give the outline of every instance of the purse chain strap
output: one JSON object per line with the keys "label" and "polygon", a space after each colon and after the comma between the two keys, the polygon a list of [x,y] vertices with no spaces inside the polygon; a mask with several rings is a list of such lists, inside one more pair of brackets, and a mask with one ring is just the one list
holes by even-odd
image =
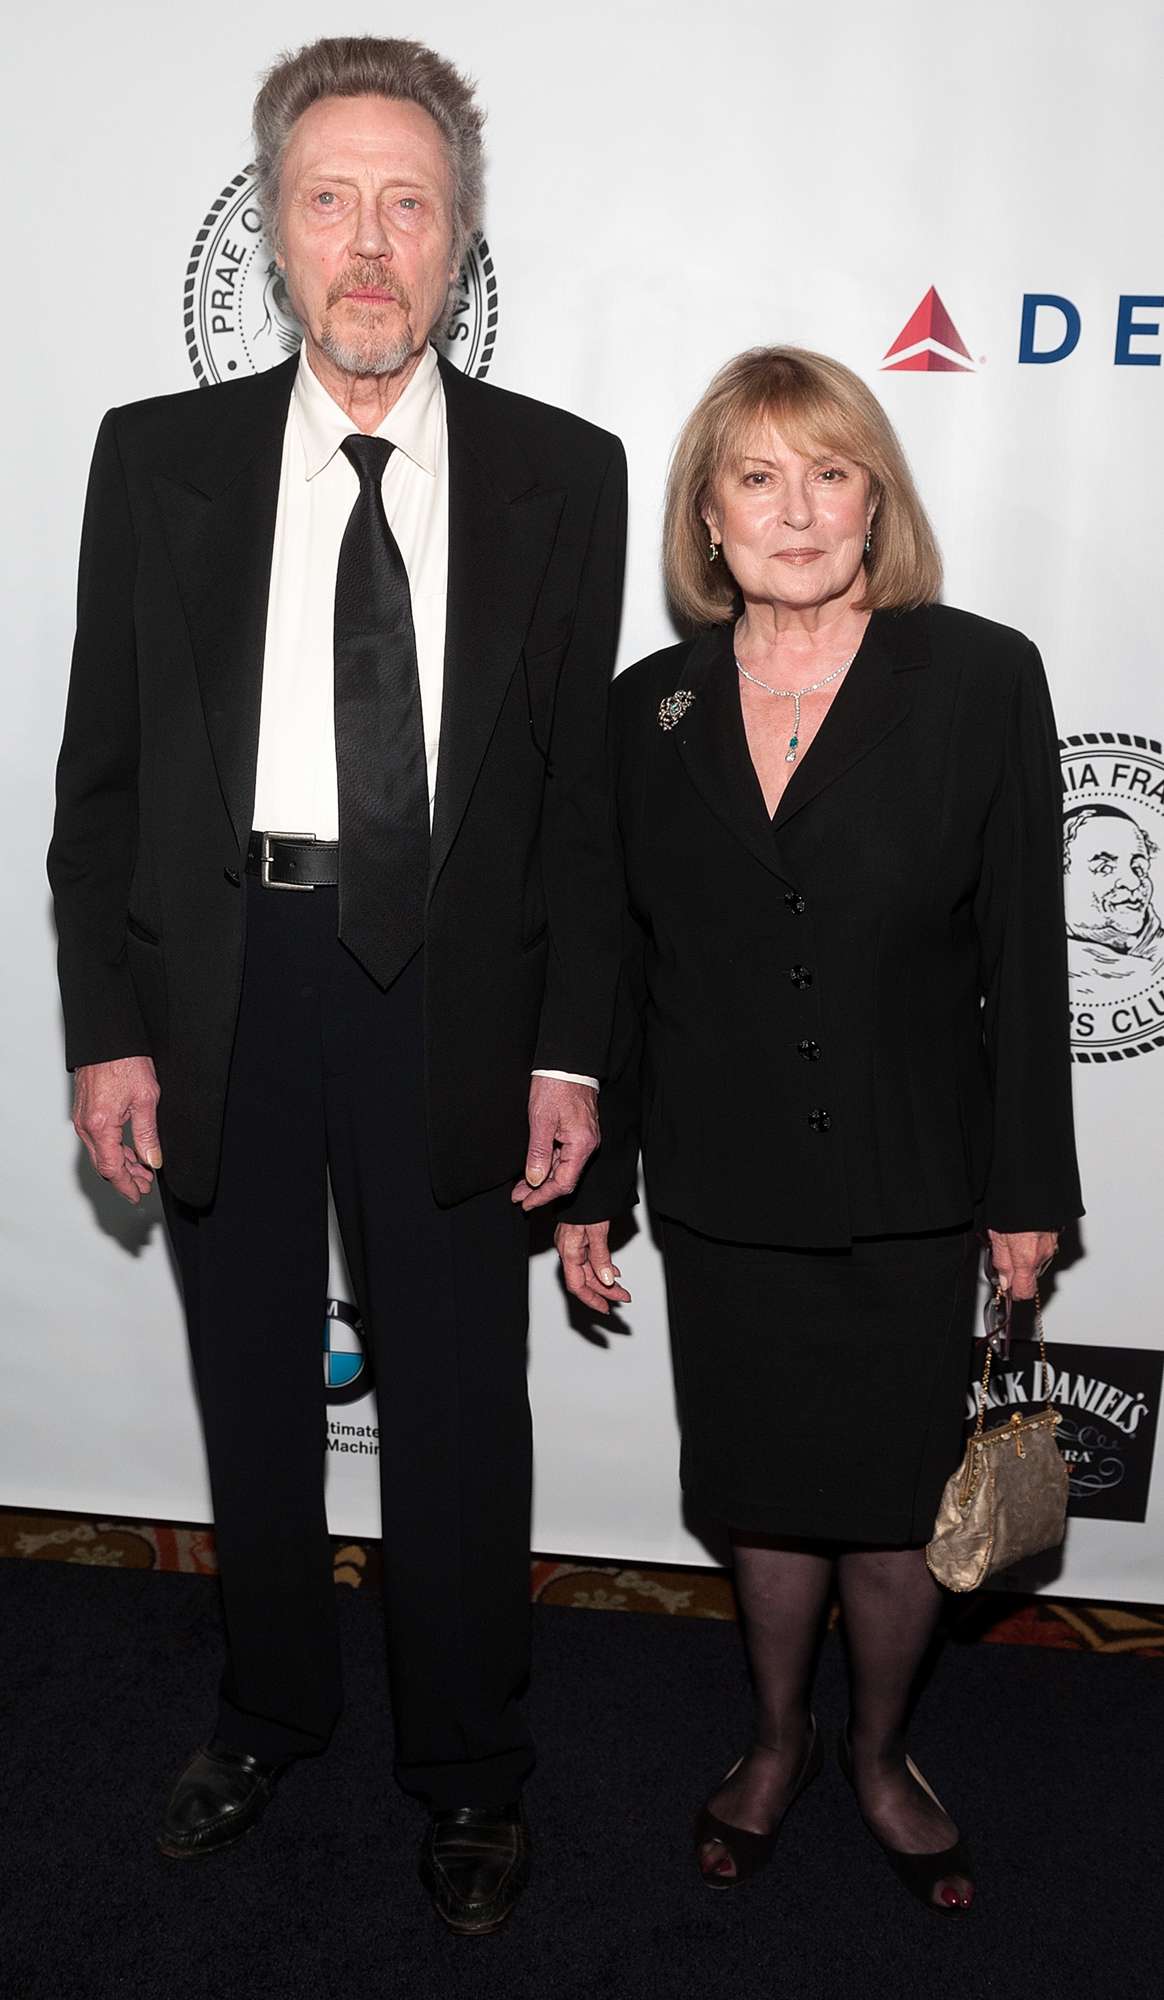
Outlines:
{"label": "purse chain strap", "polygon": [[[1041,1299],[1037,1284],[1034,1295],[1035,1312],[1040,1358],[1040,1382],[1043,1393],[1041,1399],[1047,1408],[1051,1407],[1051,1379],[1046,1356],[1045,1334]],[[978,1400],[977,1420],[973,1439],[976,1443],[983,1435],[987,1405],[987,1395],[991,1372],[993,1353],[991,1342],[987,1337],[985,1345],[985,1358]]]}

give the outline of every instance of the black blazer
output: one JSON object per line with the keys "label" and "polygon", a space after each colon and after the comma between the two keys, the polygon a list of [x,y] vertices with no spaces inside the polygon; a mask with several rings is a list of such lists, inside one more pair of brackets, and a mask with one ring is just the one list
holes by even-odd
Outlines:
{"label": "black blazer", "polygon": [[[615,1075],[602,1095],[604,1140],[567,1212],[580,1221],[615,1215],[632,1202],[640,1123],[648,1194],[659,1210],[720,1238],[813,1247],[844,1246],[855,1236],[926,1232],[972,1219],[1004,1231],[1054,1227],[1081,1213],[1072,1124],[1061,860],[1061,798],[1054,723],[1039,654],[1021,634],[960,611],[936,607],[905,614],[874,614],[855,662],[770,821],[747,748],[729,628],[719,628],[643,659],[615,682],[611,719],[618,815],[631,908]],[[680,689],[692,698],[674,728],[660,727],[660,703]]]}
{"label": "black blazer", "polygon": [[[167,1183],[181,1199],[200,1205],[212,1199],[243,962],[244,900],[238,887],[254,798],[265,622],[284,427],[297,360],[252,379],[134,404],[106,416],[95,449],[82,537],[78,622],[50,858],[69,1066],[148,1052],[158,1067]],[[426,1001],[431,1174],[438,1200],[460,1200],[521,1170],[530,1066],[600,1073],[606,1063],[617,980],[621,881],[612,832],[604,738],[607,689],[617,635],[625,530],[625,462],[619,441],[571,415],[471,380],[443,362],[450,458],[450,549],[445,674],[427,924]]]}

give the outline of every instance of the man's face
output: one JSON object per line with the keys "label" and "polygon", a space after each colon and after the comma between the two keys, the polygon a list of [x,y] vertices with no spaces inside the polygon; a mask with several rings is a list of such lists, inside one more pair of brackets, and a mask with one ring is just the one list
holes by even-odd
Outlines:
{"label": "man's face", "polygon": [[1076,935],[1116,932],[1131,940],[1141,931],[1153,891],[1145,838],[1131,821],[1102,817],[1084,822],[1068,846],[1069,862],[1064,876],[1067,925]]}
{"label": "man's face", "polygon": [[312,345],[346,373],[364,375],[393,374],[421,349],[440,316],[454,275],[452,181],[444,139],[430,114],[413,103],[374,96],[319,99],[296,123],[286,152],[281,179],[278,260],[285,272],[291,303]]}

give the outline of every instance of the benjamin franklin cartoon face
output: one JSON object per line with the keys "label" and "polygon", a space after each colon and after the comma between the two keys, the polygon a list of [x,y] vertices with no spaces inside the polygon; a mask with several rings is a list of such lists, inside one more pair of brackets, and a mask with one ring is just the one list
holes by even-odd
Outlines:
{"label": "benjamin franklin cartoon face", "polygon": [[1119,933],[1130,941],[1142,930],[1153,892],[1149,844],[1145,835],[1130,817],[1102,815],[1083,819],[1070,834],[1065,851],[1065,895],[1068,930],[1078,936]]}

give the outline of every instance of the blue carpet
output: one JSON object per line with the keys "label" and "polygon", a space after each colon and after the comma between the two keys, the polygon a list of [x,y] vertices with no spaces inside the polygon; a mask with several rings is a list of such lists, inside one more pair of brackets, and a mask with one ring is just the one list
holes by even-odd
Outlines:
{"label": "blue carpet", "polygon": [[[747,1690],[736,1628],[713,1622],[543,1607],[536,1610],[532,1713],[542,1757],[527,1797],[536,1846],[533,1881],[509,1929],[490,1940],[455,1940],[436,1923],[414,1875],[421,1814],[392,1784],[378,1602],[341,1591],[348,1708],[329,1755],[289,1773],[261,1827],[234,1853],[183,1867],[153,1852],[152,1833],[172,1777],[206,1730],[220,1649],[216,1584],[199,1578],[11,1560],[0,1564],[0,1685],[5,1713],[4,1835],[0,1861],[0,1992],[5,2000],[578,2000],[978,2000],[1145,2000],[1164,1991],[1164,1820],[1159,1752],[1164,1673],[1158,1662],[1011,1646],[949,1646],[942,1656],[914,1730],[914,1753],[978,1850],[980,1908],[961,1926],[912,1905],[865,1832],[834,1764],[794,1811],[771,1869],[741,1890],[718,1896],[699,1883],[686,1844],[693,1808],[747,1741]],[[831,1737],[846,1708],[842,1659],[829,1639],[816,1704]]]}

